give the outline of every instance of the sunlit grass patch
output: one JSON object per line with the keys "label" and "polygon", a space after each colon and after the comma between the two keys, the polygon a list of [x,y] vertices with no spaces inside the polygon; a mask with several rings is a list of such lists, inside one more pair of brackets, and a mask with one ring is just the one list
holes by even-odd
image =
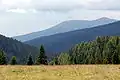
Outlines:
{"label": "sunlit grass patch", "polygon": [[119,80],[120,78],[120,66],[118,65],[67,65],[65,66],[0,66],[0,80]]}

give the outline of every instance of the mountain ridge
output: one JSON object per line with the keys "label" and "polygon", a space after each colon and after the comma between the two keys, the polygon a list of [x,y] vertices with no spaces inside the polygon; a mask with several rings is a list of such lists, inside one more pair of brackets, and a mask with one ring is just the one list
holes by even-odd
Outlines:
{"label": "mountain ridge", "polygon": [[108,24],[109,23],[116,22],[117,20],[104,17],[102,18],[101,18],[94,20],[73,20],[65,21],[61,23],[60,23],[57,25],[42,31],[34,32],[29,34],[18,36],[13,37],[13,38],[23,42],[34,39],[39,37],[53,35],[58,33],[62,33],[76,30],[86,28],[92,27],[100,25]]}
{"label": "mountain ridge", "polygon": [[83,41],[89,41],[93,40],[98,36],[116,36],[120,35],[120,21],[116,22],[104,25],[98,26],[91,28],[82,29],[68,32],[64,33],[57,34],[48,36],[45,36],[38,38],[25,42],[27,44],[38,47],[38,45],[43,44],[45,47],[47,51],[47,53],[48,55],[52,53],[53,54],[59,53],[62,52],[69,50],[70,48],[76,44],[77,44]]}

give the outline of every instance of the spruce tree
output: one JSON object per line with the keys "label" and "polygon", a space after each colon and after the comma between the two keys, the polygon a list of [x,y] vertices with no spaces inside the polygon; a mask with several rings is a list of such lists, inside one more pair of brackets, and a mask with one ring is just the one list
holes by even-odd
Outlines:
{"label": "spruce tree", "polygon": [[41,45],[40,50],[40,52],[38,56],[37,55],[36,63],[37,65],[42,64],[47,64],[47,59],[46,61],[47,58],[45,54],[45,50],[43,45]]}
{"label": "spruce tree", "polygon": [[12,65],[16,65],[17,63],[16,56],[12,56],[10,64]]}
{"label": "spruce tree", "polygon": [[33,61],[31,53],[28,57],[27,64],[28,65],[33,65],[34,64]]}
{"label": "spruce tree", "polygon": [[6,56],[3,50],[0,50],[0,65],[4,65],[7,64]]}

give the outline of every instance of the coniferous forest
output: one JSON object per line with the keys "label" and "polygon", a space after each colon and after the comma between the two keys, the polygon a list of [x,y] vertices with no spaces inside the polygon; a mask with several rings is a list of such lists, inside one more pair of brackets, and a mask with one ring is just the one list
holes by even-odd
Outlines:
{"label": "coniferous forest", "polygon": [[107,37],[97,37],[96,40],[88,42],[82,42],[71,49],[70,49],[68,53],[62,53],[58,56],[57,57],[52,59],[51,64],[61,64],[59,65],[64,64],[62,65],[67,64],[120,64],[120,37],[114,36],[116,37],[111,37],[105,36]]}
{"label": "coniferous forest", "polygon": [[[96,40],[87,42],[82,42],[76,45],[67,52],[63,52],[56,56],[51,58],[52,59],[48,59],[46,55],[44,46],[42,44],[40,47],[39,54],[38,52],[37,56],[33,57],[32,53],[31,55],[30,53],[27,58],[25,58],[26,63],[25,61],[24,65],[49,65],[47,64],[52,65],[62,65],[79,64],[120,64],[120,37],[116,36],[105,36],[101,37],[97,37]],[[15,64],[19,65],[19,63],[16,56],[13,55],[9,61],[7,54],[1,49],[0,52],[0,65],[8,65],[6,64],[17,65]]]}

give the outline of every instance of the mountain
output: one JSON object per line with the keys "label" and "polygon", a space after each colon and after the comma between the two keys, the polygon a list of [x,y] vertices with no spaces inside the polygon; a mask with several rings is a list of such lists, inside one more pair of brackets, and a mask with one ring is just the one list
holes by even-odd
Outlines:
{"label": "mountain", "polygon": [[0,49],[2,49],[7,55],[9,61],[12,56],[16,56],[19,63],[23,63],[24,57],[25,59],[28,55],[29,54],[31,53],[34,57],[38,52],[38,49],[36,47],[30,46],[27,44],[25,44],[11,38],[6,37],[2,35],[0,35]]}
{"label": "mountain", "polygon": [[120,21],[116,22],[108,24],[95,27],[91,28],[89,28],[78,30],[68,32],[64,33],[57,34],[49,36],[46,36],[38,38],[25,42],[26,43],[30,45],[37,46],[35,47],[39,47],[40,44],[43,44],[44,45],[46,49],[47,55],[51,55],[49,56],[62,52],[67,51],[73,46],[78,43],[79,43],[83,41],[89,41],[93,40],[98,36],[112,36],[116,35],[114,36],[118,35],[119,37],[120,33]]}
{"label": "mountain", "polygon": [[51,28],[44,30],[43,31],[35,32],[28,34],[20,36],[17,36],[13,37],[13,38],[23,42],[26,41],[34,39],[39,37],[52,35],[56,34],[61,33],[72,31],[80,29],[94,27],[95,26],[102,25],[114,22],[117,20],[107,18],[105,17],[104,17],[96,20],[89,21],[87,20],[71,20],[63,22]]}

